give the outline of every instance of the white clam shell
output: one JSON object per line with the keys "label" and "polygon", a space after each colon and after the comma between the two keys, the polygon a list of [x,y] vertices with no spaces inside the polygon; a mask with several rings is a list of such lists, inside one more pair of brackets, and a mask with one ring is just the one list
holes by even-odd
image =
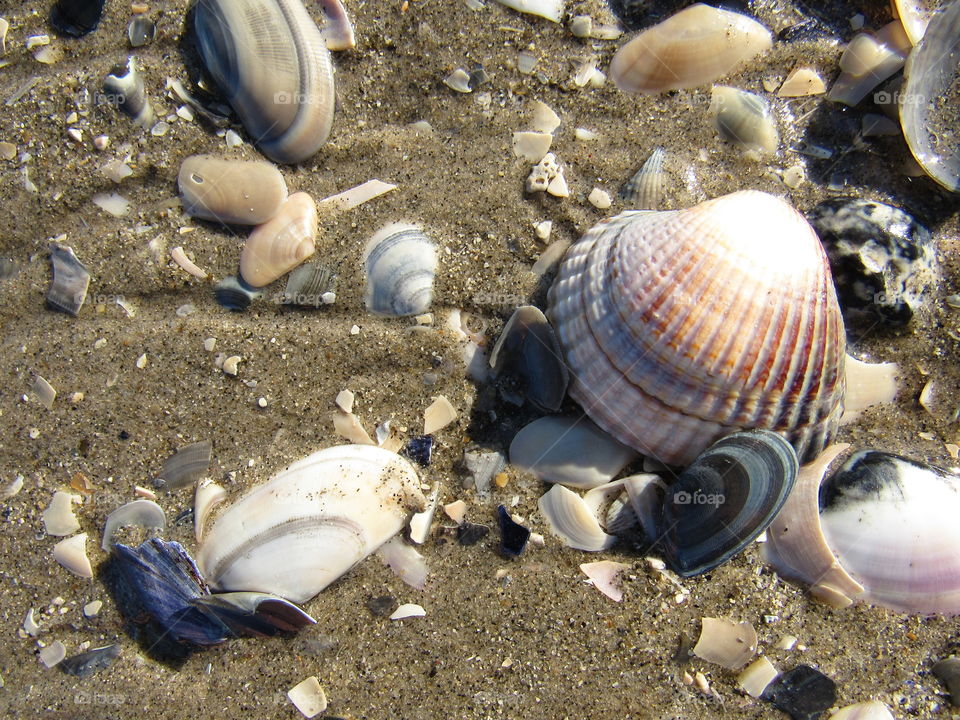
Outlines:
{"label": "white clam shell", "polygon": [[247,239],[240,257],[240,274],[244,281],[254,287],[264,287],[299,265],[314,253],[318,226],[316,203],[310,195],[304,192],[298,192],[290,195],[273,218],[253,230]]}
{"label": "white clam shell", "polygon": [[686,465],[719,438],[743,428],[765,428],[784,434],[802,458],[816,455],[835,433],[842,411],[845,334],[827,259],[818,237],[802,216],[783,200],[761,192],[743,190],[681,211],[647,212],[629,211],[599,223],[569,249],[549,294],[549,314],[572,375],[569,392],[597,425],[624,443],[667,464]]}
{"label": "white clam shell", "polygon": [[321,450],[297,462],[234,504],[213,523],[196,559],[206,579],[219,590],[242,590],[266,592],[300,603],[309,600],[400,531],[413,511],[422,511],[426,505],[415,469],[399,455],[374,446],[346,445]]}
{"label": "white clam shell", "polygon": [[367,309],[375,314],[393,316],[407,316],[421,314],[428,310],[432,301],[434,276],[437,263],[437,255],[435,245],[418,227],[405,223],[394,223],[381,228],[367,243],[363,259],[367,277],[366,302]]}
{"label": "white clam shell", "polygon": [[616,536],[606,534],[588,505],[581,496],[561,485],[556,484],[538,500],[538,508],[550,526],[552,531],[563,540],[565,544],[572,548],[593,552],[609,549],[617,540]]}
{"label": "white clam shell", "polygon": [[725,76],[742,63],[771,47],[772,39],[770,31],[754,20],[744,15],[698,3],[688,7],[660,23],[642,32],[618,50],[610,64],[610,76],[622,91],[653,93],[701,86]]}
{"label": "white clam shell", "polygon": [[276,215],[287,198],[287,187],[283,177],[274,165],[264,161],[229,160],[207,155],[192,155],[183,160],[178,175],[178,184],[185,211],[194,217],[223,223],[257,225],[266,222]]}

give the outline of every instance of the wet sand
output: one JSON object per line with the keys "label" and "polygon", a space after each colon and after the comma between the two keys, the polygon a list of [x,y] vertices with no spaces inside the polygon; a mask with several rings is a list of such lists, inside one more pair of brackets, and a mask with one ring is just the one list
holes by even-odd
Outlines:
{"label": "wet sand", "polygon": [[[229,313],[212,298],[212,282],[235,272],[242,236],[184,215],[174,201],[178,163],[191,152],[259,159],[251,145],[231,150],[203,122],[174,119],[163,138],[144,133],[106,104],[67,124],[82,87],[95,95],[110,67],[126,58],[129,5],[110,1],[100,29],[84,39],[53,38],[59,62],[42,66],[23,48],[26,36],[48,32],[45,4],[0,3],[0,14],[10,21],[6,67],[0,69],[2,101],[35,75],[40,79],[18,102],[0,108],[0,137],[32,157],[1,162],[0,254],[18,263],[20,274],[1,284],[0,482],[24,475],[24,490],[2,503],[0,553],[0,714],[8,717],[83,718],[299,717],[284,692],[308,675],[317,675],[330,700],[328,715],[355,718],[780,718],[782,713],[737,691],[734,673],[698,660],[682,666],[672,659],[682,637],[695,640],[703,615],[753,622],[763,651],[782,671],[803,663],[816,666],[838,683],[838,705],[879,698],[900,718],[951,717],[949,700],[929,665],[954,650],[959,626],[953,619],[911,617],[868,606],[832,611],[763,566],[755,547],[706,576],[683,581],[684,600],[628,546],[594,556],[567,548],[551,535],[535,506],[545,484],[510,468],[507,484],[484,501],[464,486],[459,460],[470,441],[501,449],[536,412],[517,408],[466,379],[458,340],[442,326],[450,308],[466,309],[493,339],[514,306],[530,301],[544,307],[546,281],[529,272],[545,248],[533,232],[536,221],[553,220],[552,242],[569,242],[622,205],[600,212],[585,200],[593,186],[615,193],[658,144],[671,155],[668,209],[748,187],[784,195],[803,211],[838,193],[891,202],[910,211],[934,233],[942,275],[910,328],[891,334],[873,326],[850,331],[850,351],[863,359],[900,362],[904,377],[896,405],[870,409],[838,439],[952,465],[945,443],[960,442],[956,422],[960,318],[942,300],[957,288],[957,198],[898,172],[908,157],[899,137],[855,141],[863,111],[834,107],[820,97],[775,102],[782,136],[780,154],[770,162],[752,163],[718,139],[707,121],[708,89],[629,98],[612,86],[578,89],[571,80],[579,61],[593,53],[604,69],[621,41],[578,41],[567,28],[497,6],[473,11],[460,2],[350,2],[359,47],[336,56],[339,105],[331,141],[308,163],[281,169],[290,188],[323,197],[376,177],[399,189],[356,209],[322,218],[317,257],[338,272],[337,303],[311,312],[276,303],[283,279],[245,313]],[[357,393],[356,411],[368,432],[385,419],[417,435],[426,406],[441,393],[457,408],[458,421],[440,432],[425,482],[442,486],[442,501],[466,500],[469,520],[495,526],[495,508],[504,502],[547,542],[512,561],[499,556],[496,531],[475,547],[463,547],[440,525],[422,549],[432,572],[423,592],[406,586],[374,557],[304,606],[319,622],[295,637],[235,640],[172,664],[159,661],[131,637],[102,577],[82,582],[55,564],[40,516],[54,493],[81,472],[96,489],[76,511],[95,568],[107,559],[98,546],[106,515],[152,481],[171,452],[192,441],[213,440],[212,476],[234,497],[316,449],[341,443],[330,420],[334,397],[345,387]],[[378,226],[400,219],[420,223],[441,248],[432,329],[372,316],[363,309],[362,247]],[[533,99],[546,101],[563,119],[552,148],[566,169],[570,198],[523,195],[528,166],[511,155],[511,132],[527,128]],[[185,1],[151,2],[159,37],[137,53],[156,112],[163,118],[178,108],[163,92],[165,77],[188,79],[181,40]],[[725,82],[766,95],[761,82],[805,63],[832,80],[842,46],[822,40],[781,44]],[[87,302],[76,318],[45,309],[49,240],[62,234],[93,275]],[[122,645],[114,665],[83,681],[46,668],[37,659],[37,641],[16,634],[31,606],[39,618],[43,643],[61,640],[72,656],[82,643]],[[578,564],[603,558],[629,563],[623,603],[616,604],[585,583]],[[427,617],[393,622],[370,613],[364,603],[382,595],[424,606]],[[480,62],[491,80],[471,94],[457,94],[441,82],[455,68]],[[97,170],[128,144],[134,173],[117,187]],[[133,202],[128,216],[113,218],[91,204],[92,195],[116,190]],[[776,32],[801,17],[786,2],[766,4],[759,17]],[[209,281],[194,280],[168,260],[177,244],[212,275]],[[835,150],[827,162],[786,151],[804,139]],[[29,388],[39,373],[60,392],[50,411]],[[159,497],[170,520],[192,504],[185,489]],[[928,379],[943,392],[934,417],[916,403]],[[857,6],[831,2],[818,11],[842,28]],[[773,174],[801,163],[809,180],[791,191]],[[169,526],[164,536],[196,551],[191,524]],[[226,376],[213,363],[217,352],[242,356],[237,377]],[[572,2],[568,10],[613,22],[601,2]],[[716,694],[709,697],[682,682],[683,673],[704,672]],[[533,75],[516,71],[517,53],[529,49],[539,58]],[[94,598],[105,602],[97,618],[85,619],[80,608]],[[776,650],[773,643],[794,634],[805,649]],[[106,152],[95,152],[90,139],[103,133],[112,139]],[[599,133],[595,142],[574,139],[577,126]],[[688,188],[681,177],[690,167],[699,187]],[[82,129],[82,144],[67,137],[68,126]],[[24,165],[38,192],[24,189]],[[183,318],[176,310],[189,302],[196,310]]]}

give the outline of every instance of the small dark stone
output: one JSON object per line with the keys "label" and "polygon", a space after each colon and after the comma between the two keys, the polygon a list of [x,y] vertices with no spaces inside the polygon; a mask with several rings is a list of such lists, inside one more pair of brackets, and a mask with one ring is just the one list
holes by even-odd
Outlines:
{"label": "small dark stone", "polygon": [[477,543],[489,534],[489,527],[484,525],[464,521],[457,529],[457,538],[460,544],[464,546],[470,546]]}
{"label": "small dark stone", "polygon": [[124,440],[128,440],[131,436],[129,432],[125,430],[121,430],[118,435],[119,439]]}
{"label": "small dark stone", "polygon": [[75,37],[82,37],[96,28],[100,21],[106,0],[59,0],[50,12],[50,22],[53,28],[59,32],[71,35]]}
{"label": "small dark stone", "polygon": [[762,698],[770,702],[776,707],[789,715],[795,720],[814,720],[834,705],[836,698],[836,686],[835,682],[814,668],[806,665],[800,665],[776,678],[764,691]]}
{"label": "small dark stone", "polygon": [[409,458],[423,467],[429,466],[432,458],[432,451],[434,442],[432,436],[428,435],[411,438],[404,448],[401,454]]}
{"label": "small dark stone", "polygon": [[531,533],[529,529],[515,522],[510,515],[505,506],[501,505],[497,508],[499,525],[501,532],[501,552],[504,556],[513,557],[519,556],[523,551]]}
{"label": "small dark stone", "polygon": [[391,596],[380,596],[371,598],[366,601],[366,605],[373,615],[380,617],[384,617],[388,616],[394,612],[398,606],[396,600]]}
{"label": "small dark stone", "polygon": [[86,678],[98,671],[109,666],[120,655],[120,646],[116,644],[93,649],[65,659],[57,665],[65,674],[81,678]]}

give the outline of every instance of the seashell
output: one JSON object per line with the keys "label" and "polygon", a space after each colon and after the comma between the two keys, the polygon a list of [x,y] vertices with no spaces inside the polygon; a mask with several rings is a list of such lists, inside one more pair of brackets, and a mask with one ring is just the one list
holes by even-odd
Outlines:
{"label": "seashell", "polygon": [[54,493],[51,503],[42,515],[42,519],[46,534],[57,536],[67,536],[79,530],[80,526],[73,512],[72,506],[74,502],[80,502],[80,497],[59,490]]}
{"label": "seashell", "polygon": [[547,416],[531,422],[518,432],[511,443],[509,453],[511,464],[529,472],[546,481],[584,489],[592,488],[608,482],[630,462],[637,457],[637,453],[611,437],[585,418]]}
{"label": "seashell", "polygon": [[43,647],[39,650],[38,657],[47,669],[49,669],[59,664],[66,656],[66,647],[61,641],[57,640],[50,644]]}
{"label": "seashell", "polygon": [[152,42],[156,35],[156,25],[151,19],[143,15],[138,15],[131,20],[128,26],[128,39],[131,47],[142,47]]}
{"label": "seashell", "polygon": [[830,715],[829,720],[895,720],[894,716],[885,704],[876,700],[853,704],[843,707]]}
{"label": "seashell", "polygon": [[325,20],[321,34],[329,51],[339,51],[351,49],[356,46],[354,30],[343,3],[339,0],[321,0],[321,6]]}
{"label": "seashell", "polygon": [[668,489],[657,534],[662,536],[661,547],[672,568],[683,578],[701,574],[719,566],[740,552],[768,527],[786,500],[796,479],[799,466],[793,447],[778,435],[766,430],[752,430],[724,437],[696,459]]}
{"label": "seashell", "polygon": [[214,289],[214,297],[221,306],[233,311],[242,311],[247,309],[253,300],[258,298],[263,294],[255,288],[251,287],[238,276],[230,276],[218,282]]}
{"label": "seashell", "polygon": [[743,191],[702,203],[688,210],[652,212],[628,211],[598,224],[569,249],[548,295],[548,312],[571,373],[570,393],[596,424],[624,443],[666,464],[686,465],[719,438],[742,428],[763,427],[785,434],[804,460],[815,456],[835,434],[842,411],[845,334],[825,252],[810,225],[786,202],[761,192]]}
{"label": "seashell", "polygon": [[326,141],[332,126],[335,101],[333,67],[323,36],[300,0],[197,0],[194,22],[199,52],[207,71],[235,111],[249,134],[268,157],[279,163],[294,164],[310,158]]}
{"label": "seashell", "polygon": [[404,223],[393,223],[383,227],[375,233],[367,244],[363,258],[367,278],[366,297],[366,307],[372,313],[391,316],[407,316],[421,314],[429,309],[433,294],[433,283],[437,262],[436,248],[433,243],[418,227]]}
{"label": "seashell", "polygon": [[225,488],[211,481],[202,481],[197,484],[194,502],[194,522],[195,538],[199,544],[201,540],[206,520],[210,512],[218,505],[226,499],[227,495]]}
{"label": "seashell", "polygon": [[408,603],[399,606],[390,616],[389,619],[393,620],[397,620],[416,617],[424,617],[426,613],[425,609],[418,604]]}
{"label": "seashell", "polygon": [[731,87],[714,85],[712,89],[711,103],[709,109],[715,127],[723,139],[737,145],[747,154],[759,160],[761,156],[775,154],[779,144],[779,135],[771,111],[769,102],[756,94]]}
{"label": "seashell", "polygon": [[826,87],[824,81],[814,69],[805,67],[797,67],[792,70],[781,85],[777,92],[778,97],[796,98],[826,93]]}
{"label": "seashell", "polygon": [[891,0],[891,5],[895,14],[899,19],[910,42],[915,46],[920,42],[924,35],[934,9],[940,3],[921,0]]}
{"label": "seashell", "polygon": [[489,362],[495,376],[507,375],[516,378],[525,397],[543,411],[558,411],[566,393],[569,377],[556,337],[546,318],[540,310],[533,306],[521,306],[516,309],[509,319],[491,353]]}
{"label": "seashell", "polygon": [[856,322],[867,312],[866,320],[872,327],[878,320],[887,326],[902,326],[908,324],[917,308],[922,306],[925,296],[937,277],[934,248],[930,232],[903,210],[886,204],[854,198],[833,198],[817,205],[808,215],[808,219],[818,234],[828,254],[838,296],[847,322]]}
{"label": "seashell", "polygon": [[106,551],[110,550],[112,538],[118,528],[129,525],[135,525],[151,529],[163,529],[166,525],[166,517],[161,507],[151,500],[139,499],[128,503],[116,509],[107,516],[101,548]]}
{"label": "seashell", "polygon": [[500,553],[505,557],[518,557],[523,551],[532,532],[514,520],[505,506],[501,504],[497,507],[498,523],[501,534]]}
{"label": "seashell", "polygon": [[96,29],[100,21],[104,8],[105,0],[59,0],[52,9],[50,15],[50,24],[59,32],[68,34],[75,37],[81,37]]}
{"label": "seashell", "polygon": [[201,478],[207,473],[210,463],[212,446],[211,441],[207,440],[190,444],[180,448],[165,461],[159,476],[167,490],[175,490],[192,484]]}
{"label": "seashell", "polygon": [[657,147],[652,152],[641,168],[625,183],[620,192],[620,197],[628,208],[640,210],[654,210],[659,207],[663,199],[664,172],[663,167],[665,152],[662,147]]}
{"label": "seashell", "polygon": [[287,697],[290,701],[305,718],[312,718],[326,710],[328,705],[326,695],[316,676],[310,676],[296,685],[287,692]]}
{"label": "seashell", "polygon": [[746,621],[738,623],[722,618],[704,617],[701,622],[701,633],[697,642],[692,651],[694,655],[708,662],[720,665],[726,669],[735,670],[741,668],[753,657],[757,649],[757,634],[752,625]]}
{"label": "seashell", "polygon": [[902,612],[960,614],[960,560],[952,550],[960,540],[960,530],[955,521],[960,493],[960,477],[941,468],[876,450],[856,452],[826,482],[822,481],[826,468],[847,446],[831,448],[824,458],[801,474],[796,490],[773,523],[764,550],[767,561],[785,578],[810,584],[813,596],[839,608],[861,600]]}
{"label": "seashell", "polygon": [[377,550],[376,554],[399,578],[412,587],[422,590],[425,586],[429,571],[424,557],[412,546],[406,543],[401,535],[397,535],[386,542]]}
{"label": "seashell", "polygon": [[926,173],[942,186],[954,192],[960,192],[960,137],[956,129],[957,86],[960,81],[960,3],[955,1],[948,4],[932,16],[923,37],[911,53],[905,69],[904,99],[899,106],[901,124],[906,141],[914,157]]}
{"label": "seashell", "polygon": [[129,56],[126,65],[119,64],[114,66],[104,80],[103,85],[103,90],[109,102],[114,105],[142,128],[149,128],[154,124],[155,116],[142,79],[136,67],[133,56]]}
{"label": "seashell", "polygon": [[556,23],[560,23],[564,10],[565,0],[497,0],[500,4],[522,13],[529,14],[545,18]]}
{"label": "seashell", "polygon": [[259,225],[266,222],[277,215],[287,199],[287,187],[283,177],[275,166],[264,161],[229,160],[207,155],[192,155],[183,159],[178,175],[178,185],[182,198],[184,210],[193,217],[229,224]]}
{"label": "seashell", "polygon": [[903,31],[903,27],[897,20],[880,29],[876,34],[860,33],[851,40],[840,59],[841,74],[831,88],[827,96],[829,100],[855,106],[882,82],[890,77],[903,66],[910,51],[910,43]]}
{"label": "seashell", "polygon": [[192,598],[190,604],[228,627],[232,632],[263,636],[270,636],[279,632],[293,632],[316,622],[312,617],[291,603],[281,598],[268,594],[256,592],[233,592],[229,593],[207,594]]}
{"label": "seashell", "polygon": [[[411,438],[403,447],[402,454],[415,462],[422,467],[428,467],[431,462],[434,441],[432,435],[423,435]],[[382,442],[378,436],[378,444],[382,446],[389,437],[389,429]]]}
{"label": "seashell", "polygon": [[552,531],[571,548],[594,552],[609,549],[617,541],[617,537],[604,532],[595,516],[583,498],[562,485],[556,484],[538,500],[538,507],[542,516],[546,519]]}
{"label": "seashell", "polygon": [[751,697],[760,698],[767,687],[780,673],[766,656],[762,656],[746,667],[738,676],[737,681],[741,688]]}
{"label": "seashell", "polygon": [[411,511],[422,511],[426,505],[415,470],[404,458],[375,446],[346,445],[320,451],[297,462],[237,502],[216,520],[202,546],[197,560],[211,584],[223,590],[241,590],[269,592],[296,602],[310,599],[401,530]]}
{"label": "seashell", "polygon": [[330,268],[318,263],[300,265],[290,273],[282,299],[283,304],[294,305],[304,307],[310,306],[315,307],[331,303],[336,300],[335,286],[336,276]]}
{"label": "seashell", "polygon": [[622,574],[631,567],[627,564],[611,561],[599,561],[597,562],[579,564],[581,571],[589,578],[589,582],[602,593],[616,602],[620,602],[624,596],[620,581]]}
{"label": "seashell", "polygon": [[247,239],[240,257],[240,275],[252,287],[264,287],[299,265],[314,252],[318,226],[316,203],[308,193],[298,192],[289,196],[272,219],[255,228]]}
{"label": "seashell", "polygon": [[93,578],[93,572],[85,549],[87,537],[87,533],[82,533],[61,541],[54,546],[52,553],[55,560],[63,567],[74,574],[84,578]]}
{"label": "seashell", "polygon": [[51,243],[49,247],[53,276],[51,284],[46,295],[46,302],[49,308],[77,316],[85,300],[90,278],[90,274],[74,253],[71,247],[58,243]]}
{"label": "seashell", "polygon": [[644,31],[619,49],[611,61],[610,75],[619,88],[625,92],[653,93],[699,87],[727,75],[742,63],[773,46],[769,29],[745,15],[697,3],[684,9],[662,22]]}
{"label": "seashell", "polygon": [[489,493],[492,479],[502,471],[506,465],[507,459],[503,452],[497,451],[468,450],[463,453],[463,464],[470,477],[468,481],[475,488],[478,498],[485,499]]}
{"label": "seashell", "polygon": [[95,648],[72,656],[61,661],[59,668],[68,675],[80,678],[87,678],[99,670],[109,667],[120,655],[120,645],[116,643],[109,645]]}
{"label": "seashell", "polygon": [[947,688],[950,693],[952,703],[954,707],[960,707],[960,659],[955,656],[950,656],[935,663],[931,668],[933,672]]}
{"label": "seashell", "polygon": [[456,419],[457,415],[456,411],[448,399],[442,395],[438,395],[426,409],[424,413],[424,435],[432,435],[448,425]]}

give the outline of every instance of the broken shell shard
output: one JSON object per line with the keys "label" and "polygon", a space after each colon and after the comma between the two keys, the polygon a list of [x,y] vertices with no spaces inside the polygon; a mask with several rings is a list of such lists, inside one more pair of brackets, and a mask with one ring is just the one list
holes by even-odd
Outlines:
{"label": "broken shell shard", "polygon": [[90,278],[90,274],[82,263],[78,260],[71,247],[58,243],[51,243],[49,248],[53,274],[52,282],[46,296],[46,303],[50,308],[76,316],[85,300]]}
{"label": "broken shell shard", "polygon": [[104,80],[103,89],[107,100],[129,117],[139,126],[145,128],[151,127],[155,119],[154,113],[142,79],[136,67],[133,56],[129,56],[127,64],[114,66]]}
{"label": "broken shell shard", "polygon": [[297,462],[234,504],[216,520],[201,548],[197,561],[211,584],[223,590],[254,590],[272,593],[296,602],[310,599],[401,530],[411,513],[424,510],[426,505],[415,469],[401,456],[374,446],[349,445],[327,448]]}
{"label": "broken shell shard", "polygon": [[497,0],[500,4],[525,14],[529,14],[541,17],[557,23],[560,23],[564,10],[565,0]]}
{"label": "broken shell shard", "polygon": [[718,664],[727,669],[736,670],[745,665],[756,653],[758,641],[756,631],[748,621],[737,623],[721,618],[703,617],[701,633],[697,643],[693,649],[693,654],[708,662]]}
{"label": "broken shell shard", "polygon": [[654,210],[658,209],[663,199],[664,170],[663,168],[665,153],[663,147],[657,147],[652,152],[641,168],[625,183],[620,192],[620,197],[629,208],[640,210]]}
{"label": "broken shell shard", "polygon": [[931,6],[936,6],[937,2],[924,2],[924,0],[891,0],[891,5],[895,12],[895,16],[899,18],[910,41],[913,45],[917,45],[923,37],[932,14]]}
{"label": "broken shell shard", "polygon": [[106,551],[110,550],[113,536],[118,528],[128,525],[136,525],[151,529],[163,529],[166,525],[165,515],[161,507],[152,501],[143,499],[139,499],[128,503],[111,512],[106,521],[102,544],[102,549]]}
{"label": "broken shell shard", "polygon": [[713,85],[710,111],[715,127],[723,139],[740,147],[744,152],[757,157],[775,154],[779,143],[779,135],[771,111],[769,102],[753,93],[727,86]]}
{"label": "broken shell shard", "polygon": [[845,333],[826,255],[814,231],[796,210],[779,198],[757,191],[743,191],[711,200],[686,210],[653,212],[628,211],[598,224],[569,249],[548,295],[548,313],[571,372],[570,394],[599,426],[624,443],[664,463],[685,465],[722,436],[744,428],[761,427],[783,433],[804,459],[814,457],[835,434],[842,411]]}
{"label": "broken shell shard", "polygon": [[211,441],[207,440],[189,444],[180,448],[165,461],[159,476],[164,482],[164,487],[168,490],[175,490],[191,484],[203,477],[209,468],[212,446]]}
{"label": "broken shell shard", "polygon": [[86,547],[87,533],[82,533],[61,541],[53,547],[53,558],[62,566],[79,577],[88,578],[93,578],[92,568],[86,553]]}
{"label": "broken shell shard", "polygon": [[369,311],[379,315],[406,316],[421,314],[428,310],[432,301],[434,276],[437,263],[437,255],[435,245],[418,227],[404,223],[395,223],[382,227],[367,243],[363,260],[367,278],[366,297],[366,306]]}
{"label": "broken shell shard", "polygon": [[701,574],[719,566],[741,551],[768,527],[786,500],[795,482],[799,466],[793,447],[777,434],[764,430],[752,430],[724,437],[696,459],[667,491],[660,523],[663,551],[675,571],[684,578]]}
{"label": "broken shell shard", "polygon": [[247,131],[265,154],[276,162],[294,164],[310,158],[325,142],[332,126],[335,100],[332,62],[324,38],[300,0],[199,0],[196,6],[194,22],[199,51],[207,71],[238,115]]}
{"label": "broken shell shard", "polygon": [[254,287],[264,287],[302,263],[314,252],[318,223],[316,203],[308,193],[298,192],[289,196],[272,219],[254,229],[246,241],[240,257],[240,274],[247,283]]}
{"label": "broken shell shard", "polygon": [[556,484],[538,500],[538,507],[542,516],[546,519],[552,531],[564,541],[571,548],[594,552],[608,549],[616,542],[617,538],[604,532],[590,508],[581,496],[561,485]]}
{"label": "broken shell shard", "polygon": [[51,11],[50,16],[50,23],[57,31],[77,37],[81,37],[94,30],[99,24],[104,8],[105,0],[58,0]]}
{"label": "broken shell shard", "polygon": [[255,225],[265,223],[276,215],[287,198],[287,187],[283,177],[275,166],[265,161],[228,160],[208,155],[192,155],[183,160],[178,175],[178,184],[185,211],[194,217],[224,223]]}
{"label": "broken shell shard", "polygon": [[75,496],[63,491],[56,491],[51,503],[41,516],[47,534],[57,536],[65,536],[77,531],[81,527],[73,512],[72,507],[74,501],[79,502],[79,496]]}
{"label": "broken shell shard", "polygon": [[738,13],[714,8],[698,3],[682,10],[659,24],[647,29],[619,49],[611,62],[610,75],[619,88],[626,92],[656,93],[664,91],[698,87],[725,76],[739,65],[772,46],[771,32],[754,20]]}
{"label": "broken shell shard", "polygon": [[960,89],[960,2],[953,1],[939,10],[930,20],[923,38],[910,54],[905,71],[906,81],[903,88],[903,100],[900,104],[900,118],[905,138],[914,157],[926,173],[942,186],[954,192],[960,192],[960,135],[957,131],[956,111]]}

